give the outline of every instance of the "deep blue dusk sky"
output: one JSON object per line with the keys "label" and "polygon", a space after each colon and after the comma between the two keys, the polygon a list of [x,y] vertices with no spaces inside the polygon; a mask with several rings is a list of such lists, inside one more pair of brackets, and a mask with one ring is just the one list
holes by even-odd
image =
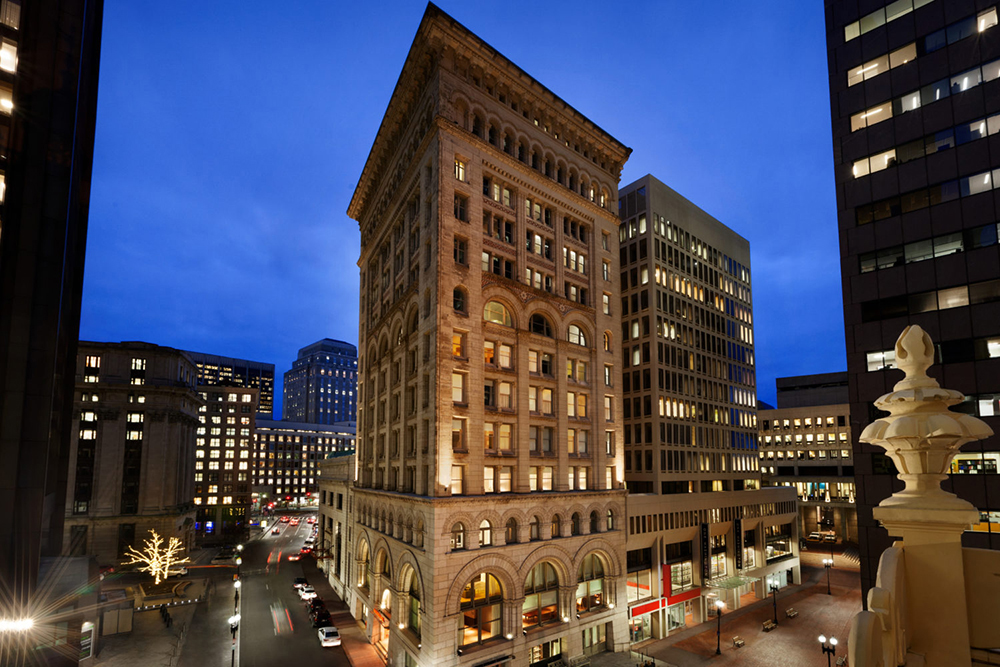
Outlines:
{"label": "deep blue dusk sky", "polygon": [[[106,0],[81,339],[104,341],[135,340],[273,363],[277,366],[276,416],[280,417],[280,378],[300,348],[326,336],[357,343],[359,231],[345,212],[424,9],[424,2],[242,2],[231,1],[155,3]],[[439,6],[634,151],[620,181],[622,185],[650,173],[751,241],[757,373],[760,399],[774,403],[774,377],[845,369],[845,358],[822,1],[704,3],[675,0],[629,2],[509,0],[503,3],[440,1]]]}

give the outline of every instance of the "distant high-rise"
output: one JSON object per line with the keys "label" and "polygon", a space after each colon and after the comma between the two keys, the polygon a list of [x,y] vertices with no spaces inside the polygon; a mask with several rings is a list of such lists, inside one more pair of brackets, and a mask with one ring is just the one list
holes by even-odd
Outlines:
{"label": "distant high-rise", "polygon": [[257,389],[257,404],[256,412],[258,417],[268,419],[273,417],[274,380],[275,368],[274,364],[188,351],[189,357],[196,363],[198,370],[198,383],[202,385],[217,386],[243,387]]}
{"label": "distant high-rise", "polygon": [[[752,293],[749,242],[649,174],[619,191],[619,229],[621,302],[604,295],[603,312],[620,318],[623,371],[602,380],[618,385],[623,397],[625,482],[629,490],[628,589],[630,636],[633,641],[662,636],[714,616],[718,599],[735,609],[746,592],[764,598],[772,584],[781,587],[800,581],[795,495],[791,489],[759,489]],[[606,279],[614,266],[606,260],[600,270]]]}
{"label": "distant high-rise", "polygon": [[285,420],[321,424],[356,420],[357,369],[358,357],[357,347],[349,343],[331,339],[323,339],[299,350],[298,357],[284,376],[283,401],[282,415]]}
{"label": "distant high-rise", "polygon": [[[998,233],[1000,178],[1000,27],[995,3],[966,0],[898,0],[892,3],[851,0],[825,0],[829,78],[851,421],[855,438],[878,414],[872,403],[904,376],[895,368],[894,343],[906,325],[919,324],[936,343],[937,362],[929,372],[941,385],[965,393],[966,401],[953,409],[978,415],[1000,434],[1000,248]],[[966,445],[942,487],[975,505],[982,519],[962,536],[965,547],[1000,549],[1000,435]],[[879,556],[894,540],[873,518],[872,509],[903,485],[893,464],[881,448],[854,441],[854,455],[863,590],[874,585]]]}

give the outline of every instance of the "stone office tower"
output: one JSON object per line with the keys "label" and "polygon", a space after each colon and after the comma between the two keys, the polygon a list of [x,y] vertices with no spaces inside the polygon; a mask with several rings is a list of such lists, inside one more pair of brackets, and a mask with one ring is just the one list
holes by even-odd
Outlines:
{"label": "stone office tower", "polygon": [[520,665],[626,647],[624,500],[620,415],[612,384],[622,365],[617,322],[600,304],[618,301],[617,184],[628,149],[434,5],[428,5],[348,210],[361,229],[357,488],[353,498],[353,614],[366,618],[372,641],[392,665]]}

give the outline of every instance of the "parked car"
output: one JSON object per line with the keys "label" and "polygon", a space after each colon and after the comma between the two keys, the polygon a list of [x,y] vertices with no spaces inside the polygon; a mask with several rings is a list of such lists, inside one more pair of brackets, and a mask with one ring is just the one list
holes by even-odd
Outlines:
{"label": "parked car", "polygon": [[825,542],[829,542],[834,543],[838,540],[835,534],[829,533],[831,534],[826,534],[823,538]]}
{"label": "parked car", "polygon": [[318,629],[318,636],[322,647],[338,646],[341,645],[341,639],[338,631],[336,627],[324,627]]}
{"label": "parked car", "polygon": [[299,588],[298,592],[300,599],[305,600],[310,600],[316,597],[317,595],[314,588],[310,585],[306,585]]}
{"label": "parked car", "polygon": [[312,553],[313,550],[311,546],[305,545],[307,546],[303,546],[300,550],[300,554],[308,554]]}
{"label": "parked car", "polygon": [[808,541],[822,541],[823,537],[822,533],[813,531],[815,532],[811,532],[807,538]]}
{"label": "parked car", "polygon": [[328,627],[332,622],[332,618],[330,614],[327,610],[322,610],[313,615],[313,628]]}
{"label": "parked car", "polygon": [[307,601],[307,612],[311,615],[317,611],[322,610],[326,610],[326,606],[324,601],[317,597],[315,597]]}
{"label": "parked car", "polygon": [[170,570],[167,576],[169,577],[184,576],[188,575],[188,569],[185,567],[181,567],[175,570]]}
{"label": "parked car", "polygon": [[293,589],[298,589],[308,584],[306,577],[297,577],[293,580],[292,585]]}

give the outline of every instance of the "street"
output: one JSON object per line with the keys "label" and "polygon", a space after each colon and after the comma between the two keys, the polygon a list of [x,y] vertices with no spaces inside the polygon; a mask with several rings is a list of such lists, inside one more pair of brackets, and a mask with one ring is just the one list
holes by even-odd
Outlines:
{"label": "street", "polygon": [[[309,618],[305,606],[292,586],[293,578],[304,576],[302,564],[312,557],[304,556],[301,562],[288,561],[288,556],[298,554],[312,527],[305,520],[311,514],[287,512],[288,516],[301,518],[301,524],[278,523],[281,533],[273,536],[270,530],[245,544],[240,569],[242,580],[239,603],[240,620],[235,661],[243,667],[267,667],[284,664],[303,664],[348,667],[349,663],[342,647],[321,647],[317,632]],[[229,665],[234,659],[227,618],[233,614],[235,591],[232,580],[237,568],[214,566],[210,568],[191,568],[194,576],[211,576],[214,588],[207,603],[199,606],[180,660],[180,667],[211,665]]]}

